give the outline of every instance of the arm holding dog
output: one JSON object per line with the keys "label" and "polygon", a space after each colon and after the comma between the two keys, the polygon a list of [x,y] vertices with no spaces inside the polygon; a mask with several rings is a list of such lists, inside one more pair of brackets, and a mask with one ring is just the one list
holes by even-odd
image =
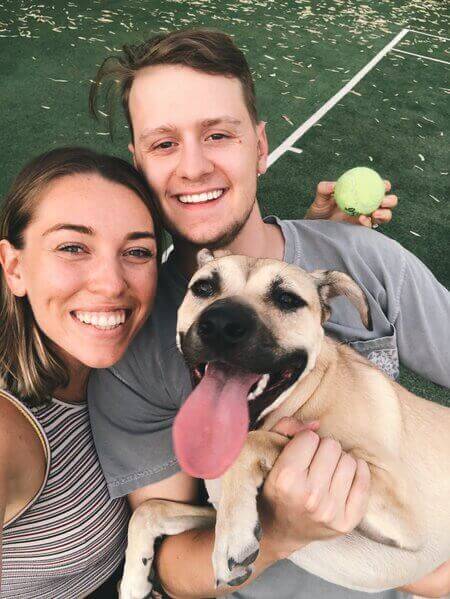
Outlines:
{"label": "arm holding dog", "polygon": [[[276,428],[289,434],[299,432],[290,443],[285,439],[282,444],[294,445],[284,456],[269,485],[269,493],[263,493],[262,527],[263,533],[260,553],[254,564],[254,570],[246,584],[252,581],[266,568],[312,540],[341,534],[358,523],[364,512],[368,488],[368,470],[363,463],[359,464],[344,452],[333,442],[330,452],[330,440],[320,440],[316,433],[304,428],[316,428],[316,424],[304,426],[299,423],[282,423]],[[215,589],[211,560],[215,540],[213,530],[192,530],[175,537],[167,538],[162,544],[156,556],[157,569],[162,584],[169,595],[178,598],[210,597],[229,593],[229,588]],[[305,507],[308,496],[307,491],[312,488],[317,490],[317,497],[322,494],[322,500]],[[295,486],[295,490],[286,486],[286,473],[293,474],[293,469],[300,479]],[[327,493],[322,483],[322,475],[326,481],[333,481],[332,492]],[[303,462],[294,464],[290,460],[300,451],[304,456]],[[340,507],[347,505],[346,515],[343,519],[343,512],[336,507],[336,501]],[[150,485],[146,490],[153,495],[155,491]],[[147,505],[141,504],[140,510],[144,511]],[[336,462],[341,463],[341,468],[336,469]],[[136,501],[132,496],[132,505]]]}
{"label": "arm holding dog", "polygon": [[450,560],[448,560],[428,575],[412,584],[404,586],[399,590],[423,597],[441,599],[448,596],[450,592]]}

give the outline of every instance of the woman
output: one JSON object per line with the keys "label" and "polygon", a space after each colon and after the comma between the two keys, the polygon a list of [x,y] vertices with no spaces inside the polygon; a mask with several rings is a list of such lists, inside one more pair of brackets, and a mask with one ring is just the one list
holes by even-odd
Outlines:
{"label": "woman", "polygon": [[86,597],[109,577],[123,559],[128,513],[124,500],[110,500],[91,437],[86,400],[86,384],[90,369],[107,367],[118,361],[150,311],[156,289],[161,230],[155,206],[142,178],[127,162],[80,148],[64,148],[49,152],[32,161],[20,172],[3,204],[0,219],[0,260],[2,267],[0,295],[0,377],[3,389],[0,393],[0,597],[5,598],[63,598]]}

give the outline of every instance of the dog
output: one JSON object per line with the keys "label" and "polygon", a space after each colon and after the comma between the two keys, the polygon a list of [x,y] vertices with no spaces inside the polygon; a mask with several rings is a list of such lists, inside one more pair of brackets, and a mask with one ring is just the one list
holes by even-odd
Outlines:
{"label": "dog", "polygon": [[289,557],[295,564],[333,583],[358,591],[377,592],[407,584],[430,572],[450,557],[450,480],[448,462],[450,451],[450,409],[413,395],[348,346],[324,336],[323,324],[331,314],[329,300],[342,294],[357,308],[364,326],[369,327],[369,310],[363,291],[347,274],[336,271],[306,272],[296,266],[273,260],[227,255],[215,257],[206,249],[198,254],[199,269],[194,275],[178,313],[177,342],[198,383],[178,414],[174,426],[174,447],[183,470],[205,480],[218,517],[210,507],[198,507],[161,500],[148,500],[136,510],[130,522],[126,562],[121,587],[121,599],[140,599],[150,594],[152,587],[151,565],[156,538],[215,524],[215,545],[212,558],[217,584],[237,585],[245,581],[258,554],[260,530],[256,501],[258,490],[288,439],[269,430],[284,416],[294,416],[302,421],[320,420],[319,436],[337,439],[344,450],[368,463],[372,477],[367,511],[359,526],[349,534],[309,544]]}

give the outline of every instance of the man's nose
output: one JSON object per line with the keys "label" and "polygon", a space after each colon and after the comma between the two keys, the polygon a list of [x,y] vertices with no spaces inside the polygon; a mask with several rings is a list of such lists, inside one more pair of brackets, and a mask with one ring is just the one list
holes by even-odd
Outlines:
{"label": "man's nose", "polygon": [[97,295],[106,298],[113,299],[121,296],[128,286],[124,270],[118,258],[114,257],[108,258],[99,256],[96,260],[95,266],[91,265],[89,290]]}
{"label": "man's nose", "polygon": [[176,174],[181,178],[195,181],[200,179],[206,175],[211,174],[214,170],[214,164],[206,155],[201,143],[198,142],[194,143],[189,143],[184,146],[181,152]]}

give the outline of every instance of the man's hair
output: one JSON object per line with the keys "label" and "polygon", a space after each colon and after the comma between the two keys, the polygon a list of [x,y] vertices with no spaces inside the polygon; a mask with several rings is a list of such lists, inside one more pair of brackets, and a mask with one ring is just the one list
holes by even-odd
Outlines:
{"label": "man's hair", "polygon": [[245,103],[253,123],[257,124],[258,120],[253,79],[247,62],[243,53],[225,33],[204,28],[180,30],[166,34],[159,34],[139,44],[122,46],[122,54],[108,56],[99,68],[95,80],[91,85],[89,99],[90,113],[98,119],[98,98],[102,85],[104,88],[106,111],[111,134],[115,95],[119,93],[126,118],[133,138],[133,130],[129,107],[130,91],[136,74],[143,68],[160,65],[181,65],[212,75],[220,75],[238,79],[241,84]]}
{"label": "man's hair", "polygon": [[[123,185],[138,195],[150,212],[153,221],[159,261],[161,259],[162,239],[162,228],[157,205],[143,177],[127,162],[119,158],[101,154],[83,147],[67,147],[53,150],[39,156],[27,164],[15,179],[0,209],[0,239],[6,240],[17,249],[24,249],[26,229],[33,219],[40,202],[50,184],[58,179],[75,174],[97,174],[109,181]],[[39,405],[47,402],[56,388],[66,386],[69,381],[66,365],[57,352],[53,343],[40,329],[35,319],[27,297],[16,297],[9,288],[0,266],[0,387],[4,387],[30,405]]]}

